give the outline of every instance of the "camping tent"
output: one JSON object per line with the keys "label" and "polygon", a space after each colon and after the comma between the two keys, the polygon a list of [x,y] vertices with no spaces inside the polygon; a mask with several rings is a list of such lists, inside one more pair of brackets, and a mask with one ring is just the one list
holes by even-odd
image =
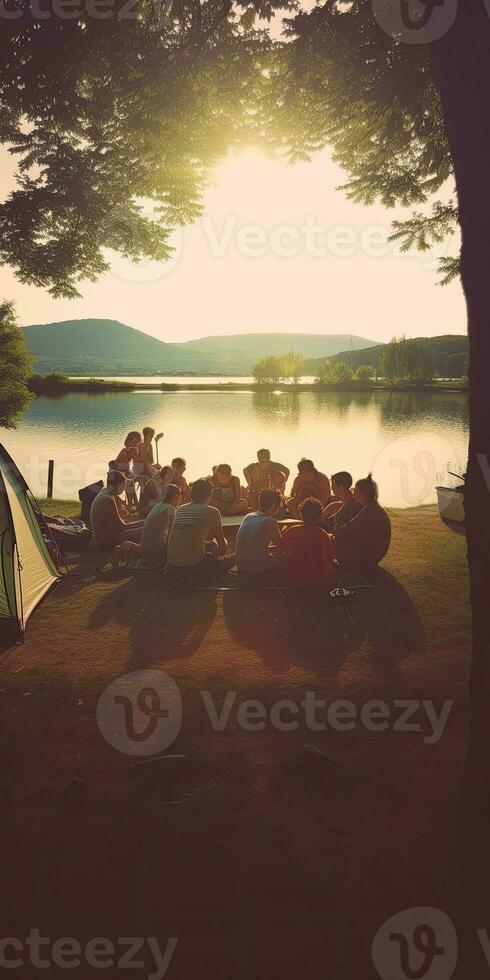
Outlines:
{"label": "camping tent", "polygon": [[31,614],[46,593],[60,577],[59,572],[46,544],[36,514],[37,506],[22,475],[5,449],[0,444],[0,624],[10,623],[23,632]]}

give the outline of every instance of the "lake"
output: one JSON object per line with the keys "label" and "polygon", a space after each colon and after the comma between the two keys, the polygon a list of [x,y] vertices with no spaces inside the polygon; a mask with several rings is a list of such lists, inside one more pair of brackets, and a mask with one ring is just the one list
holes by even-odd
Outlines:
{"label": "lake", "polygon": [[380,486],[380,500],[387,505],[405,507],[436,501],[434,487],[448,462],[458,473],[464,469],[468,437],[468,400],[464,393],[336,392],[176,392],[138,391],[129,393],[69,394],[56,398],[36,397],[16,430],[3,430],[0,436],[36,494],[45,496],[48,460],[55,459],[54,496],[75,499],[79,488],[105,475],[108,461],[117,455],[127,431],[149,425],[166,434],[159,445],[160,463],[168,463],[176,454],[187,458],[189,480],[210,473],[213,464],[229,462],[238,475],[262,447],[270,448],[274,459],[286,464],[294,471],[301,456],[312,457],[318,468],[328,474],[348,468],[356,478],[372,470]]}
{"label": "lake", "polygon": [[[160,385],[164,384],[173,385],[225,385],[233,383],[244,385],[256,383],[253,376],[222,376],[210,375],[206,376],[186,375],[175,375],[165,376],[161,375],[151,376],[107,376],[103,375],[102,380],[109,381],[130,382],[128,383],[146,385],[151,384]],[[297,379],[301,384],[313,384],[317,379],[313,376],[303,376]],[[80,376],[71,376],[76,380],[87,380],[87,378],[80,378]]]}

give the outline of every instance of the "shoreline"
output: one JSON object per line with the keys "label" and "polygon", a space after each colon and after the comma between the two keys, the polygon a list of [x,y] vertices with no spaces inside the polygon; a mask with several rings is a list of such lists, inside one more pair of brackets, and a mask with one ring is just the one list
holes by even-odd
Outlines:
{"label": "shoreline", "polygon": [[60,383],[40,376],[30,379],[29,388],[33,395],[55,398],[74,393],[101,394],[110,393],[126,393],[140,391],[155,391],[164,394],[182,391],[201,392],[241,392],[248,391],[259,394],[312,392],[319,393],[374,393],[383,392],[416,393],[424,392],[433,393],[465,393],[469,390],[466,382],[450,381],[431,384],[423,383],[408,383],[392,385],[384,383],[354,381],[334,384],[320,383],[288,383],[280,382],[268,384],[244,382],[199,383],[197,379],[195,383],[171,383],[163,382],[159,384],[155,383],[112,381],[91,378],[72,380]]}

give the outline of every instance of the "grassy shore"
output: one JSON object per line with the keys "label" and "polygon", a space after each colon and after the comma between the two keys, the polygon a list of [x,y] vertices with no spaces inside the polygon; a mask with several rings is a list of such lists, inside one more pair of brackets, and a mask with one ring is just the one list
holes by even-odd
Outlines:
{"label": "grassy shore", "polygon": [[418,392],[463,392],[468,390],[467,380],[436,381],[432,384],[420,383],[408,383],[391,385],[380,382],[353,381],[333,383],[285,383],[280,381],[272,383],[234,382],[223,380],[214,383],[202,382],[196,377],[195,382],[182,382],[177,378],[173,383],[106,381],[94,378],[79,378],[58,380],[49,376],[35,376],[29,383],[30,390],[37,396],[60,397],[67,394],[80,393],[99,394],[146,390],[166,392],[189,391],[249,391],[264,393],[278,391],[290,393],[311,392],[405,392],[409,393]]}
{"label": "grassy shore", "polygon": [[[194,976],[239,980],[308,977],[359,980],[374,976],[369,951],[374,933],[387,918],[404,908],[433,905],[449,911],[448,871],[454,847],[454,816],[465,745],[470,624],[464,538],[445,527],[433,506],[392,512],[393,545],[373,588],[360,594],[349,607],[296,605],[282,591],[166,592],[157,574],[141,572],[105,582],[96,573],[102,558],[89,552],[33,614],[23,645],[4,649],[0,674],[7,739],[0,791],[10,799],[4,835],[4,874],[13,910],[9,935],[21,935],[14,911],[22,893],[24,915],[52,935],[140,935],[179,936],[179,949],[169,977],[181,980]],[[96,724],[96,705],[103,688],[123,673],[144,668],[167,671],[182,691],[183,725],[166,763],[141,764],[107,745]],[[430,742],[431,727],[422,708],[413,716],[419,731],[373,731],[358,723],[350,730],[312,730],[301,713],[296,730],[279,730],[270,720],[278,697],[299,705],[308,690],[329,703],[348,699],[359,711],[369,700],[383,701],[392,721],[401,715],[400,702],[454,703],[441,739]],[[247,698],[263,704],[267,718],[262,730],[246,731],[235,708]],[[210,692],[219,714],[228,692],[235,692],[229,723],[220,732],[212,729],[201,692]],[[78,511],[76,502],[42,502],[46,512],[70,515]]]}

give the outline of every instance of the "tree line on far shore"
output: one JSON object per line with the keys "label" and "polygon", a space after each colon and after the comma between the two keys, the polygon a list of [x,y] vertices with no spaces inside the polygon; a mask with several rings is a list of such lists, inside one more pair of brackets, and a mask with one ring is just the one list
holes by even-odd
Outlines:
{"label": "tree line on far shore", "polygon": [[[393,385],[400,383],[416,383],[431,384],[436,374],[433,352],[428,341],[403,338],[393,338],[384,348],[378,364],[361,364],[354,368],[342,360],[326,360],[317,371],[316,384],[342,384],[352,382],[361,382],[365,383],[383,381]],[[279,357],[268,356],[255,363],[252,373],[257,384],[270,384],[282,382],[297,383],[303,374],[307,373],[308,364],[299,353],[290,352]],[[449,355],[446,361],[444,378],[464,378],[467,373],[467,354],[454,353]]]}
{"label": "tree line on far shore", "polygon": [[465,351],[450,353],[445,358],[442,369],[436,370],[433,347],[426,339],[392,338],[390,343],[386,345],[383,351],[380,364],[380,375],[391,383],[401,381],[430,383],[438,375],[448,379],[463,379],[467,377],[468,369],[468,355]]}
{"label": "tree line on far shore", "polygon": [[[281,382],[296,383],[306,372],[306,360],[299,354],[292,352],[278,357],[269,355],[256,363],[252,372],[255,381],[260,384],[269,384]],[[353,380],[362,381],[368,381],[374,378],[375,368],[370,365],[360,365],[355,371],[341,360],[332,364],[326,363],[319,373],[316,379],[317,383],[340,383]]]}
{"label": "tree line on far shore", "polygon": [[393,338],[384,350],[381,364],[383,377],[393,384],[399,381],[415,381],[427,383],[432,382],[435,373],[433,356],[430,346],[426,341],[412,340],[403,337],[399,339]]}

